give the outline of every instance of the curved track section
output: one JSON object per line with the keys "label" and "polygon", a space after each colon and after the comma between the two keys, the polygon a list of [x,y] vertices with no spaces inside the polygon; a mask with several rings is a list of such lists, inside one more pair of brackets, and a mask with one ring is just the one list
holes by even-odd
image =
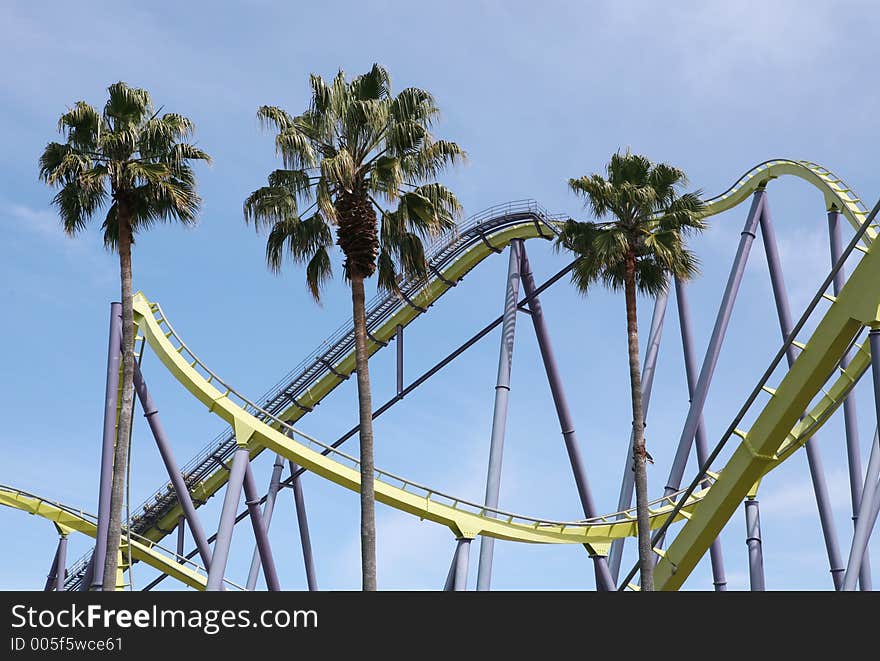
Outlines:
{"label": "curved track section", "polygon": [[[332,482],[355,491],[360,490],[360,468],[356,458],[310,437],[261,408],[238,393],[199,360],[185,345],[165,318],[158,304],[151,303],[139,292],[134,299],[135,321],[147,342],[170,372],[205,406],[232,426],[238,446],[247,447],[252,456],[260,450],[268,448]],[[538,543],[600,543],[635,534],[635,510],[579,521],[564,522],[548,520],[496,510],[449,495],[377,468],[375,488],[377,500],[400,510],[450,527],[456,536],[470,538],[483,535],[514,541]],[[652,517],[655,527],[661,526],[677,501],[677,493],[654,502]],[[714,478],[708,477],[704,489],[693,494],[680,516],[685,517],[704,494]]]}
{"label": "curved track section", "polygon": [[[658,587],[678,588],[753,483],[801,446],[831,415],[870,363],[864,347],[802,420],[798,421],[866,324],[874,323],[877,313],[880,260],[871,246],[876,235],[873,227],[866,231],[861,249],[866,254],[837,298],[827,296],[830,304],[811,339],[776,390],[765,388],[771,394],[749,432],[736,431],[743,438],[740,447],[720,475],[710,474],[684,505],[679,516],[687,521],[658,566]],[[223,465],[239,443],[247,445],[254,457],[267,447],[348,488],[360,488],[356,460],[334,449],[324,457],[327,446],[290,428],[354,370],[353,329],[345,325],[265,396],[261,407],[238,395],[194,356],[171,328],[158,306],[139,294],[134,312],[141,331],[165,364],[189,391],[232,426],[182,469],[197,502],[203,502],[225,485],[227,473]],[[397,327],[408,325],[485,258],[504,249],[512,239],[554,238],[562,218],[548,215],[536,203],[527,201],[495,207],[473,218],[455,234],[442,238],[428,252],[431,277],[418,282],[403,282],[403,295],[378,297],[371,304],[367,315],[373,353],[391,341]],[[600,543],[635,533],[631,513],[617,513],[585,521],[559,522],[490,510],[378,470],[377,499],[390,505],[447,526],[465,537],[480,534],[519,541],[553,543]],[[708,201],[706,217],[734,208],[772,179],[795,175],[821,191],[829,208],[836,208],[857,228],[865,221],[866,211],[854,192],[839,178],[815,163],[778,159],[759,164],[741,177],[728,191]],[[157,541],[175,527],[180,510],[169,484],[144,506],[132,523],[132,530],[151,541]],[[681,492],[654,503],[652,524],[660,526]]]}
{"label": "curved track section", "polygon": [[[393,339],[398,325],[406,326],[423,313],[485,258],[503,250],[512,239],[554,238],[564,217],[549,214],[534,201],[522,200],[490,208],[473,217],[455,233],[442,237],[427,252],[430,276],[426,281],[403,281],[403,296],[386,295],[377,297],[368,305],[367,323],[371,338],[370,353],[380,350]],[[354,366],[353,327],[348,323],[343,326],[259,400],[265,410],[289,423],[298,421],[353,372]],[[855,228],[860,226],[867,214],[860,200],[844,181],[825,168],[807,161],[773,159],[751,168],[728,190],[707,202],[706,216],[713,216],[737,206],[759,187],[776,178],[791,175],[804,180],[822,192],[828,208],[837,207]],[[197,499],[205,501],[225,485],[227,474],[222,462],[229,460],[236,447],[234,434],[232,428],[217,437],[182,469]],[[143,504],[132,522],[132,530],[157,541],[176,526],[181,511],[170,484],[166,484]],[[868,229],[866,243],[875,237],[874,229]]]}
{"label": "curved track section", "polygon": [[[15,509],[47,519],[57,525],[63,532],[78,532],[94,538],[96,534],[97,525],[95,516],[67,506],[9,486],[0,485],[0,505]],[[147,540],[133,536],[131,543],[132,558],[141,561],[197,590],[204,590],[206,585],[206,573],[203,568]],[[126,536],[123,532],[122,549],[125,558],[127,549]],[[237,586],[227,581],[227,585]]]}

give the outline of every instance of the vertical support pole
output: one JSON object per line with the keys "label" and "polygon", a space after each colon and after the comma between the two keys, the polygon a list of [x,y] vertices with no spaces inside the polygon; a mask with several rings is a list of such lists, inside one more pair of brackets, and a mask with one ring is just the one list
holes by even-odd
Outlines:
{"label": "vertical support pole", "polygon": [[746,534],[746,541],[748,549],[750,586],[751,591],[765,591],[765,585],[759,509],[758,501],[754,498],[750,497],[745,500]]}
{"label": "vertical support pole", "polygon": [[169,442],[151,395],[143,377],[139,366],[135,364],[133,379],[135,391],[140,402],[146,418],[179,503],[187,520],[194,540],[197,546],[201,560],[206,568],[211,564],[211,551],[204,530],[198,517],[188,488],[178,467]]}
{"label": "vertical support pole", "polygon": [[[880,432],[875,432],[870,454],[859,510],[860,514],[855,530],[843,582],[843,590],[855,590],[859,572],[862,566],[876,517],[876,511],[880,504],[880,483],[877,478],[880,473]],[[880,423],[880,329],[873,328],[869,331],[875,411],[878,423]]]}
{"label": "vertical support pole", "polygon": [[456,573],[456,566],[458,555],[458,546],[457,543],[453,553],[451,564],[449,568],[444,586],[442,591],[451,591],[454,589],[454,585]]}
{"label": "vertical support pole", "polygon": [[58,550],[56,558],[57,562],[56,569],[55,590],[59,592],[64,591],[64,584],[66,577],[67,555],[68,533],[59,530],[59,537]]}
{"label": "vertical support pole", "polygon": [[59,539],[59,543],[56,546],[56,550],[54,555],[52,564],[50,568],[44,588],[44,591],[51,591],[57,589],[57,577],[59,558],[61,539]]}
{"label": "vertical support pole", "polygon": [[764,188],[760,188],[754,193],[752,203],[743,230],[710,339],[677,448],[665,490],[665,495],[669,495],[679,489],[699,422],[701,418],[714,372],[749,255],[756,233],[765,193]]}
{"label": "vertical support pole", "polygon": [[[668,299],[668,292],[664,291],[656,297],[652,317],[651,326],[649,332],[642,374],[643,408],[646,419],[649,407],[656,365],[662,334],[663,326]],[[625,458],[625,462],[618,502],[617,511],[622,512],[631,506],[634,487],[634,478],[632,444],[632,432],[631,432]],[[608,562],[613,582],[617,583],[626,537],[612,541]]]}
{"label": "vertical support pole", "polygon": [[[574,477],[579,497],[585,515],[588,519],[598,514],[592,494],[577,439],[573,422],[550,340],[540,300],[535,293],[536,286],[524,246],[521,246],[521,277],[531,314],[531,318],[555,407],[562,434]],[[606,591],[614,591],[615,583],[609,570],[606,557],[598,555],[593,555],[596,577],[597,588]]]}
{"label": "vertical support pole", "polygon": [[[276,454],[267,494],[266,500],[263,511],[262,517],[267,533],[269,529],[273,515],[274,508],[279,488],[281,475],[284,465],[284,461],[282,455]],[[260,569],[260,561],[259,550],[255,545],[245,590],[252,591],[255,589]]]}
{"label": "vertical support pole", "polygon": [[404,387],[404,332],[403,334],[404,329],[402,325],[398,325],[396,329],[396,354],[397,358],[396,365],[396,375],[397,397],[402,398]]}
{"label": "vertical support pole", "polygon": [[[855,395],[852,390],[843,401],[843,409],[849,478],[850,484],[853,527],[857,525],[862,494],[863,479]],[[828,212],[829,235],[832,266],[838,261],[842,252],[842,245],[840,225],[840,212],[833,206]],[[863,558],[859,576],[860,589],[864,591],[872,591],[872,580],[869,554],[866,553]],[[845,270],[842,266],[836,273],[833,280],[833,292],[836,297],[845,283]],[[841,361],[840,366],[844,370],[849,364],[849,357],[845,356]]]}
{"label": "vertical support pole", "polygon": [[247,460],[243,484],[246,505],[248,510],[268,589],[272,591],[280,591],[280,586],[267,532],[259,507],[260,497],[249,461],[249,456],[245,450],[245,456]]}
{"label": "vertical support pole", "polygon": [[[690,313],[686,290],[686,284],[676,277],[675,287],[681,337],[683,350],[689,401],[692,401],[697,379],[696,370],[696,360],[695,356]],[[710,547],[710,556],[713,575],[713,582],[716,591],[726,591],[727,584],[720,539],[716,538]],[[696,430],[695,441],[698,465],[703,466],[708,458],[708,446],[703,418],[700,414]]]}
{"label": "vertical support pole", "polygon": [[111,306],[106,380],[105,389],[102,449],[99,485],[98,514],[95,549],[93,556],[93,565],[88,590],[101,590],[109,527],[111,486],[116,436],[119,383],[121,335],[121,323],[122,303],[113,302]]}
{"label": "vertical support pole", "polygon": [[462,537],[457,539],[457,543],[455,559],[455,570],[453,588],[456,591],[467,591],[467,585],[469,558],[471,539]]}
{"label": "vertical support pole", "polygon": [[[301,482],[301,474],[293,479],[292,487],[294,495],[295,506],[303,556],[308,587],[309,591],[317,591],[318,587],[307,516]],[[299,469],[293,461],[289,461],[291,475],[296,475]]]}
{"label": "vertical support pole", "polygon": [[222,590],[238,505],[240,499],[244,479],[249,460],[248,450],[240,445],[234,454],[229,476],[215,544],[208,570],[206,591],[218,591]]}
{"label": "vertical support pole", "polygon": [[[520,257],[522,250],[522,240],[517,239],[510,242],[509,249],[509,261],[506,284],[501,341],[496,385],[492,428],[484,505],[489,508],[497,508],[499,500],[503,448],[510,388],[510,379],[520,277]],[[494,541],[492,537],[481,536],[477,583],[477,590],[481,591],[490,590]]]}
{"label": "vertical support pole", "polygon": [[[805,445],[811,479],[815,496],[833,583],[836,590],[841,590],[845,568],[841,559],[836,530],[821,457],[817,443],[819,439],[814,435]],[[761,232],[770,274],[771,283],[783,338],[787,338],[793,327],[785,285],[769,205],[765,199],[760,217]],[[786,356],[789,367],[796,361],[795,346],[789,345]]]}
{"label": "vertical support pole", "polygon": [[176,553],[180,562],[183,561],[185,549],[185,534],[186,530],[185,523],[185,516],[181,515],[178,518],[178,531]]}

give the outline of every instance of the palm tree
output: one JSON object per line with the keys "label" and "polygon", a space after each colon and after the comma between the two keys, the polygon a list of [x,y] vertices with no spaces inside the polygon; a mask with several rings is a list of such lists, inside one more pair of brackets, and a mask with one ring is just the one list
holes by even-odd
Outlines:
{"label": "palm tree", "polygon": [[679,194],[679,189],[688,183],[684,172],[667,164],[653,163],[646,157],[627,152],[613,155],[607,167],[607,178],[597,174],[569,180],[570,189],[586,198],[586,205],[598,222],[567,221],[556,245],[570,250],[581,257],[573,270],[572,281],[583,294],[594,284],[600,282],[615,291],[623,290],[625,295],[632,412],[633,465],[635,476],[639,562],[642,590],[652,591],[654,562],[649,523],[646,464],[636,299],[637,292],[654,297],[665,291],[670,276],[684,280],[692,279],[698,272],[697,260],[684,244],[685,235],[705,229],[702,218],[703,204],[700,191]]}
{"label": "palm tree", "polygon": [[265,255],[270,269],[279,273],[286,250],[294,262],[306,264],[306,281],[311,294],[318,302],[322,285],[333,276],[329,252],[335,238],[344,256],[343,272],[351,288],[355,345],[360,431],[362,589],[376,590],[375,520],[372,412],[366,328],[364,281],[377,272],[379,288],[397,293],[400,275],[426,277],[427,270],[422,240],[454,227],[462,207],[449,189],[433,180],[444,168],[466,158],[457,143],[434,139],[430,131],[439,111],[430,92],[410,87],[393,96],[388,72],[376,63],[369,72],[349,80],[341,69],[332,81],[311,75],[311,103],[306,111],[295,117],[275,106],[262,106],[257,113],[262,125],[276,130],[276,148],[285,166],[270,173],[267,185],[253,192],[244,203],[245,222],[253,222],[257,230],[269,229]]}
{"label": "palm tree", "polygon": [[[131,251],[135,234],[148,229],[158,222],[176,220],[186,225],[194,224],[201,201],[195,190],[195,178],[190,162],[196,160],[211,161],[207,153],[184,141],[193,133],[193,122],[178,114],[155,111],[149,92],[118,82],[108,86],[109,96],[102,112],[83,101],[78,101],[59,118],[58,127],[66,142],[49,142],[39,160],[39,176],[46,183],[59,189],[52,202],[59,212],[63,230],[69,235],[80,233],[94,215],[109,205],[102,226],[105,246],[119,253],[122,305],[123,375],[116,441],[130,438],[133,408],[134,331],[132,304],[132,270]],[[114,453],[108,539],[105,566],[94,571],[103,571],[103,590],[116,589],[117,558],[121,533],[121,518],[129,451],[128,442],[117,442]]]}

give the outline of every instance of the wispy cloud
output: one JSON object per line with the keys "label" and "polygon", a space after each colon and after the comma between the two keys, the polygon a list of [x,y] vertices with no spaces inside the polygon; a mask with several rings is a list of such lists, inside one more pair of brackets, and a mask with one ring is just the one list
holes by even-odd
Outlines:
{"label": "wispy cloud", "polygon": [[57,214],[50,209],[37,209],[18,203],[0,201],[0,222],[8,239],[25,245],[35,241],[42,244],[78,271],[87,274],[95,285],[102,285],[114,278],[114,267],[106,251],[100,247],[100,239],[91,232],[86,232],[80,237],[70,237],[63,232]]}

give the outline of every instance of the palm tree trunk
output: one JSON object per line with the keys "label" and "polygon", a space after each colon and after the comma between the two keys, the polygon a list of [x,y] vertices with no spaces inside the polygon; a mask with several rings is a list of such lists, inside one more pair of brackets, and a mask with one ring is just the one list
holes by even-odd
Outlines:
{"label": "palm tree trunk", "polygon": [[118,566],[118,557],[121,534],[122,512],[125,489],[126,471],[129,458],[129,443],[133,410],[134,329],[132,294],[132,269],[131,252],[132,238],[130,225],[120,205],[118,209],[119,216],[118,245],[120,264],[122,303],[122,355],[123,373],[112,477],[109,524],[105,564],[103,568],[103,591],[112,591],[116,589]]}
{"label": "palm tree trunk", "polygon": [[362,587],[364,591],[373,591],[377,590],[374,472],[372,411],[366,328],[364,278],[359,275],[351,275],[351,281],[359,410],[360,461],[361,479],[361,540],[362,562]]}
{"label": "palm tree trunk", "polygon": [[646,465],[646,451],[644,435],[644,422],[639,351],[635,274],[635,257],[631,252],[626,258],[624,283],[627,319],[628,346],[633,425],[633,463],[635,479],[639,562],[642,591],[654,591],[653,573],[654,567],[648,506],[648,495]]}

